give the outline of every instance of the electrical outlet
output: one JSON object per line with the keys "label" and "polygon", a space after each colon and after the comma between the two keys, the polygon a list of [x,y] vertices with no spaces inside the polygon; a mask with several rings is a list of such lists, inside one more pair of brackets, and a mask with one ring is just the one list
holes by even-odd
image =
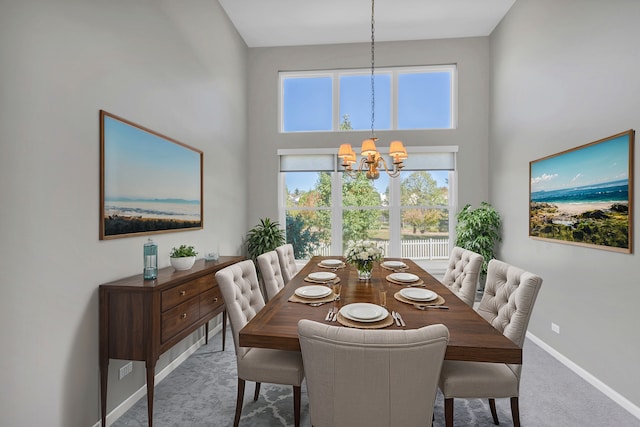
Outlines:
{"label": "electrical outlet", "polygon": [[133,366],[132,367],[132,362],[129,362],[119,369],[119,378],[120,380],[124,378],[127,375],[132,372]]}
{"label": "electrical outlet", "polygon": [[560,334],[560,329],[559,325],[556,324],[552,322],[551,325],[551,330],[556,333],[559,334]]}

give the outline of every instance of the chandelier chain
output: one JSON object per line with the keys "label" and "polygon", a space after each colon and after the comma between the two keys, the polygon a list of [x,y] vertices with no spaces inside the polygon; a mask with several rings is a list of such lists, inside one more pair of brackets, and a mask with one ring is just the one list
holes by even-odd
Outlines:
{"label": "chandelier chain", "polygon": [[375,120],[375,79],[374,75],[375,63],[375,27],[374,10],[374,6],[375,0],[372,0],[371,11],[371,135],[373,139],[375,136],[374,128]]}

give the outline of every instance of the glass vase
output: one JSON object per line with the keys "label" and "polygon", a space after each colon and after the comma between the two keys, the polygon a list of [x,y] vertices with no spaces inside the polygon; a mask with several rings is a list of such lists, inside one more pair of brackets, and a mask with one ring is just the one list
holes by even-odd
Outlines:
{"label": "glass vase", "polygon": [[370,280],[373,267],[373,261],[362,261],[357,264],[358,279],[362,281],[366,281]]}

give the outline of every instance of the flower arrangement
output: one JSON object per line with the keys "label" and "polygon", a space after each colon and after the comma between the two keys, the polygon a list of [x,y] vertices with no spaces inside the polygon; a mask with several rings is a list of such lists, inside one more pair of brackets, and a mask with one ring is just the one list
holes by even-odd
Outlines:
{"label": "flower arrangement", "polygon": [[373,266],[373,262],[381,260],[384,254],[382,248],[378,247],[375,242],[369,241],[360,241],[356,242],[350,241],[345,254],[345,259],[347,263],[353,265],[357,268],[359,278],[365,280],[370,279]]}

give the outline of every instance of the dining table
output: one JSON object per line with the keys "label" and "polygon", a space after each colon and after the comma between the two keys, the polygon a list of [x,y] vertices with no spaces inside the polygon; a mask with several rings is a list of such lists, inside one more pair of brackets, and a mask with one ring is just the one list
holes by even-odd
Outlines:
{"label": "dining table", "polygon": [[[339,327],[358,327],[358,322],[336,321],[336,316],[330,314],[350,304],[365,303],[381,305],[381,291],[386,291],[386,303],[384,309],[391,313],[398,313],[403,322],[396,321],[395,317],[377,329],[385,330],[414,329],[434,324],[444,324],[449,330],[450,336],[444,360],[472,361],[517,364],[522,364],[522,349],[496,329],[447,287],[410,259],[396,258],[385,258],[383,262],[375,262],[369,280],[361,280],[355,267],[345,263],[342,257],[314,256],[239,332],[239,346],[300,351],[297,325],[300,319],[308,319]],[[327,302],[327,298],[318,303],[299,297],[303,290],[316,288],[300,288],[308,286],[330,286],[332,282],[338,282],[342,285],[339,299]],[[404,298],[408,288],[424,289],[437,293],[437,308]],[[418,280],[408,283],[393,279],[399,277],[397,272],[417,276]],[[309,278],[332,276],[325,273],[334,273],[335,277],[325,283]],[[361,323],[362,328],[371,328],[370,323]],[[386,265],[399,266],[403,268],[391,268]]]}

